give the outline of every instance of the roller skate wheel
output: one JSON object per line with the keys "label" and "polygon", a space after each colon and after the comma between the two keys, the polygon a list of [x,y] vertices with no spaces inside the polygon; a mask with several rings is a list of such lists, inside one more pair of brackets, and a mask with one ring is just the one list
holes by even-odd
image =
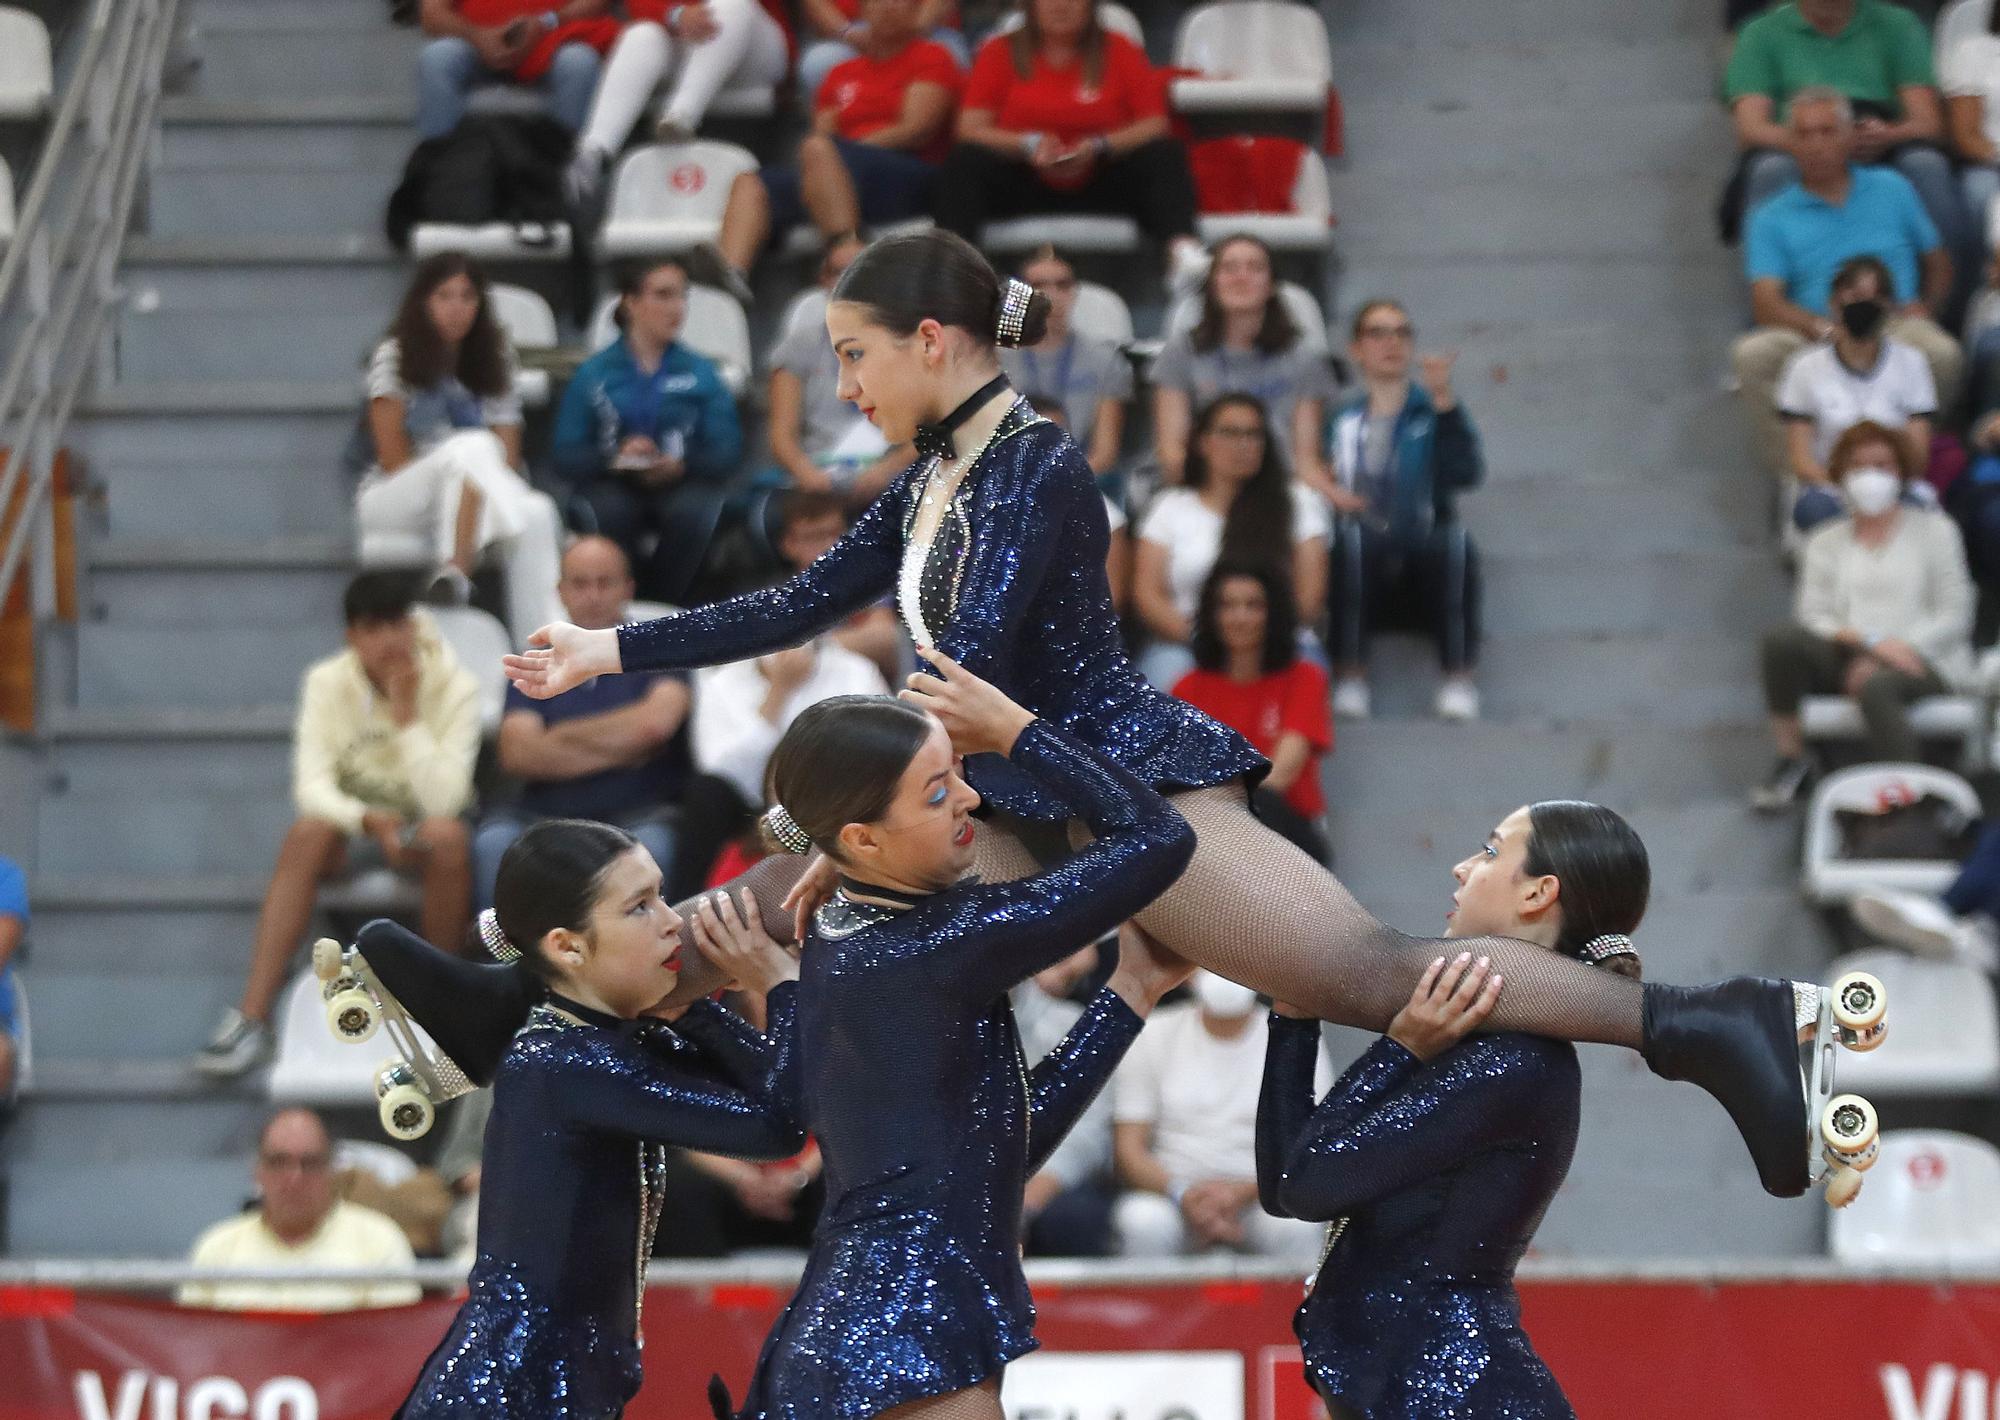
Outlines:
{"label": "roller skate wheel", "polygon": [[383,1127],[390,1136],[407,1142],[421,1137],[430,1130],[435,1117],[434,1106],[421,1088],[414,1084],[399,1083],[383,1094],[378,1106],[378,1116]]}
{"label": "roller skate wheel", "polygon": [[1886,1021],[1863,1031],[1851,1031],[1840,1027],[1837,1032],[1840,1043],[1846,1048],[1859,1053],[1867,1053],[1880,1047],[1886,1040]]}
{"label": "roller skate wheel", "polygon": [[1819,1122],[1821,1137],[1827,1148],[1840,1155],[1849,1156],[1865,1153],[1877,1141],[1878,1123],[1876,1111],[1865,1099],[1857,1095],[1844,1094],[1833,1097],[1822,1109]]}
{"label": "roller skate wheel", "polygon": [[374,1002],[366,991],[355,986],[333,994],[326,1003],[326,1016],[330,1029],[338,1039],[351,1044],[365,1043],[375,1035],[380,1023],[380,1016]]}
{"label": "roller skate wheel", "polygon": [[1833,1018],[1836,1026],[1860,1034],[1882,1022],[1886,1009],[1886,993],[1878,977],[1866,972],[1850,972],[1841,976],[1833,986]]}
{"label": "roller skate wheel", "polygon": [[341,975],[344,967],[343,950],[340,943],[330,938],[322,938],[314,943],[312,958],[314,974],[321,982],[331,982]]}
{"label": "roller skate wheel", "polygon": [[1825,1180],[1825,1198],[1828,1206],[1835,1209],[1845,1208],[1858,1196],[1863,1182],[1861,1174],[1853,1169],[1843,1166],[1836,1166],[1827,1173]]}
{"label": "roller skate wheel", "polygon": [[1835,1167],[1845,1167],[1864,1173],[1873,1167],[1880,1157],[1879,1138],[1872,1141],[1863,1149],[1851,1152],[1838,1151],[1830,1149],[1825,1151],[1824,1156],[1827,1165]]}

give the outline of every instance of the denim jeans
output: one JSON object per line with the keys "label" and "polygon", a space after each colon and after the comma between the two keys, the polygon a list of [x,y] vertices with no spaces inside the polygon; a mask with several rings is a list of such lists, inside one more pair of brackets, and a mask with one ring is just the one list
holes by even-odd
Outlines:
{"label": "denim jeans", "polygon": [[1959,174],[1965,216],[1972,240],[1982,253],[1988,249],[1988,211],[1994,198],[2000,195],[2000,166],[1988,164],[1967,164]]}
{"label": "denim jeans", "polygon": [[2000,920],[2000,821],[1988,821],[1982,828],[1977,843],[1962,864],[1958,875],[1943,896],[1944,903],[1955,915],[1965,916],[1979,912]]}
{"label": "denim jeans", "polygon": [[[440,37],[426,43],[418,56],[419,90],[417,126],[420,139],[431,139],[449,134],[464,117],[468,93],[477,87],[513,82],[509,77],[486,68],[471,43],[460,37]],[[573,133],[582,129],[596,86],[600,64],[599,54],[588,45],[572,42],[559,48],[546,74],[527,85],[538,90],[547,101],[555,119]]]}

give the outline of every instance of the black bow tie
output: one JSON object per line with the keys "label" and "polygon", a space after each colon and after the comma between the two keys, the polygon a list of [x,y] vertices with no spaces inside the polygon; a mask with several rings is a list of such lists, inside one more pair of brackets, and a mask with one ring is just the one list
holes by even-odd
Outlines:
{"label": "black bow tie", "polygon": [[1007,378],[1003,373],[983,385],[939,422],[919,424],[914,435],[914,445],[920,458],[953,459],[957,453],[953,436],[955,431],[994,396],[1009,386]]}

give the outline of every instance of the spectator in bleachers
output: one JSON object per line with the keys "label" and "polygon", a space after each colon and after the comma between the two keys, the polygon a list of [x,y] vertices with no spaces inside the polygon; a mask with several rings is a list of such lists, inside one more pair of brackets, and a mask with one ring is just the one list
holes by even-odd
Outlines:
{"label": "spectator in bleachers", "polygon": [[1334,384],[1325,353],[1308,344],[1281,296],[1269,247],[1258,238],[1237,234],[1218,243],[1202,293],[1200,318],[1191,328],[1169,336],[1152,368],[1155,451],[1165,482],[1179,483],[1188,454],[1193,412],[1226,393],[1253,394],[1269,413],[1279,451],[1302,482],[1326,496],[1333,491],[1319,451],[1319,433]]}
{"label": "spectator in bleachers", "polygon": [[1746,214],[1801,179],[1804,163],[1783,120],[1801,93],[1829,90],[1846,98],[1857,118],[1850,154],[1858,163],[1891,165],[1912,184],[1952,253],[1966,251],[1964,209],[1945,145],[1943,110],[1933,71],[1931,38],[1923,22],[1906,7],[1881,0],[1798,0],[1777,6],[1743,27],[1733,49],[1725,83],[1740,147],[1749,155],[1745,179]]}
{"label": "spectator in bleachers", "polygon": [[776,88],[784,82],[791,60],[791,31],[784,0],[627,0],[628,22],[616,38],[581,131],[568,179],[571,196],[581,208],[594,205],[614,157],[623,149],[648,104],[665,83],[665,93],[655,131],[662,142],[685,142],[695,135],[715,98],[726,88]]}
{"label": "spectator in bleachers", "polygon": [[1900,434],[1908,448],[1904,466],[1921,471],[1928,463],[1932,422],[1938,411],[1935,387],[1929,365],[1915,348],[1885,335],[1892,278],[1878,258],[1864,255],[1847,260],[1833,277],[1831,306],[1836,316],[1833,337],[1802,350],[1787,363],[1776,392],[1776,408],[1785,425],[1789,473],[1799,486],[1792,516],[1802,531],[1841,513],[1840,493],[1825,465],[1839,434],[1865,418]]}
{"label": "spectator in bleachers", "polygon": [[[783,496],[774,543],[787,575],[801,572],[833,546],[848,531],[849,521],[839,497],[797,489]],[[834,642],[875,664],[887,682],[898,683],[909,663],[905,633],[891,597],[853,613],[831,633]]]}
{"label": "spectator in bleachers", "polygon": [[1761,650],[1763,687],[1778,757],[1770,776],[1751,796],[1755,808],[1773,813],[1793,803],[1812,777],[1800,723],[1800,704],[1807,695],[1847,695],[1857,702],[1866,727],[1865,747],[1872,760],[1909,761],[1918,758],[1919,743],[1906,715],[1909,701],[1946,692],[1970,676],[1974,595],[1959,530],[1943,513],[1901,503],[1909,476],[1907,442],[1879,424],[1865,421],[1843,433],[1829,457],[1829,472],[1843,490],[1848,513],[1816,527],[1804,545],[1793,620],[1766,633]]}
{"label": "spectator in bleachers", "polygon": [[611,0],[571,0],[553,5],[547,0],[421,0],[420,26],[431,37],[419,54],[418,133],[425,140],[449,135],[465,114],[468,93],[477,86],[510,82],[539,87],[555,118],[572,133],[581,129],[599,79],[600,57],[618,33],[618,22],[610,17]]}
{"label": "spectator in bleachers", "polygon": [[1862,928],[1877,937],[1927,958],[1955,961],[1989,973],[2000,972],[2000,821],[1987,819],[1950,885],[1939,895],[1879,887],[1862,892],[1849,904],[1854,918]]}
{"label": "spectator in bleachers", "polygon": [[2000,9],[1990,15],[1985,32],[1965,36],[1941,57],[1942,78],[1947,108],[1946,119],[1953,147],[1962,165],[1959,177],[1969,238],[1965,254],[1990,245],[1988,221],[1993,198],[2000,193]]}
{"label": "spectator in bleachers", "polygon": [[[688,313],[688,273],[679,261],[669,259],[634,264],[622,275],[616,318],[621,336],[580,365],[565,391],[552,438],[552,463],[591,507],[598,531],[618,542],[630,558],[645,596],[669,600],[666,589],[679,585],[688,551],[675,531],[706,524],[744,450],[736,403],[713,363],[680,340]],[[658,538],[649,554],[644,545],[649,534]]]}
{"label": "spectator in bleachers", "polygon": [[1173,694],[1242,734],[1270,761],[1270,772],[1252,793],[1258,818],[1323,864],[1331,860],[1323,826],[1326,808],[1321,779],[1322,758],[1334,745],[1326,670],[1298,653],[1296,612],[1289,584],[1264,562],[1219,562],[1203,584],[1192,643],[1195,666],[1173,685]]}
{"label": "spectator in bleachers", "polygon": [[346,869],[378,863],[419,878],[422,891],[421,931],[428,940],[452,950],[465,935],[471,899],[470,836],[464,821],[481,734],[477,683],[444,643],[429,617],[415,610],[407,577],[370,571],[353,578],[343,598],[347,648],[309,668],[303,679],[293,739],[293,799],[298,816],[283,840],[259,916],[245,989],[237,1007],[228,1009],[194,1063],[200,1074],[221,1078],[238,1076],[256,1065],[271,1049],[270,1015],[312,912],[319,884]]}
{"label": "spectator in bleachers", "polygon": [[483,1140],[492,1109],[494,1093],[490,1086],[472,1090],[451,1103],[445,1112],[446,1124],[435,1167],[454,1199],[441,1229],[441,1252],[449,1259],[470,1261],[474,1254],[482,1174]]}
{"label": "spectator in bleachers", "polygon": [[1116,343],[1078,331],[1072,326],[1079,281],[1073,264],[1052,246],[1044,245],[1020,266],[1018,276],[1051,299],[1046,336],[1038,345],[998,350],[1001,367],[1018,391],[1029,398],[1054,400],[1065,410],[1065,426],[1097,475],[1106,475],[1116,466],[1122,446],[1128,405],[1134,392],[1131,364]]}
{"label": "spectator in bleachers", "polygon": [[[320,1117],[308,1109],[292,1108],[276,1112],[260,1132],[254,1176],[258,1196],[254,1208],[209,1227],[192,1246],[189,1266],[223,1271],[378,1272],[409,1268],[415,1260],[407,1237],[388,1215],[337,1198],[333,1178],[333,1141]],[[260,1312],[331,1312],[412,1305],[422,1295],[415,1281],[366,1282],[331,1279],[308,1281],[226,1281],[183,1284],[175,1298],[181,1306]]]}
{"label": "spectator in bleachers", "polygon": [[24,940],[30,916],[26,877],[19,865],[10,858],[0,855],[0,1109],[4,1109],[13,1099],[18,1084],[20,1023],[14,975],[14,960]]}
{"label": "spectator in bleachers", "polygon": [[1836,330],[1830,303],[1834,273],[1853,256],[1875,255],[1891,274],[1889,335],[1919,349],[1931,366],[1940,408],[1949,408],[1960,387],[1964,353],[1937,321],[1952,287],[1952,261],[1911,185],[1895,171],[1850,163],[1854,126],[1847,100],[1831,89],[1811,88],[1792,96],[1789,125],[1802,178],[1750,214],[1745,245],[1755,328],[1738,339],[1731,353],[1741,394],[1767,468],[1785,467],[1784,442],[1775,411],[1774,390],[1783,365],[1808,343],[1830,339]]}
{"label": "spectator in bleachers", "polygon": [[[691,701],[690,679],[681,671],[600,677],[547,700],[532,700],[510,685],[498,737],[498,759],[504,773],[526,782],[517,802],[488,814],[477,830],[473,843],[475,905],[490,906],[502,854],[531,823],[548,818],[582,818],[612,823],[628,831],[661,865],[672,862],[679,798],[692,771],[685,728]],[[579,538],[565,553],[558,590],[568,622],[588,629],[623,625],[634,586],[625,553],[607,537]]]}
{"label": "spectator in bleachers", "polygon": [[1167,249],[1169,287],[1191,291],[1206,271],[1207,257],[1195,232],[1196,193],[1187,155],[1169,133],[1164,80],[1136,44],[1103,28],[1091,0],[1027,0],[1021,28],[989,38],[978,50],[962,96],[955,145],[939,176],[934,214],[939,225],[976,243],[986,222],[1033,213],[1101,213],[1127,216]]}
{"label": "spectator in bleachers", "polygon": [[1135,552],[1134,603],[1151,641],[1140,654],[1138,668],[1160,689],[1170,689],[1195,663],[1192,641],[1202,588],[1218,561],[1271,564],[1290,580],[1301,627],[1315,626],[1323,611],[1327,584],[1329,522],[1320,498],[1289,474],[1262,403],[1251,394],[1229,393],[1204,406],[1189,444],[1184,485],[1160,491],[1139,523]]}
{"label": "spectator in bleachers", "polygon": [[950,148],[952,115],[962,77],[950,51],[925,38],[917,23],[918,0],[863,0],[868,22],[859,53],[829,74],[815,93],[811,133],[802,140],[794,161],[739,175],[732,186],[716,246],[727,268],[730,288],[749,305],[748,273],[771,236],[782,236],[808,217],[824,239],[928,214],[939,163]]}
{"label": "spectator in bleachers", "polygon": [[859,236],[852,232],[830,239],[824,248],[818,276],[819,298],[798,306],[769,358],[768,423],[771,451],[779,471],[801,492],[836,492],[850,508],[871,502],[911,460],[908,445],[889,447],[877,427],[838,394],[839,368],[824,326],[825,295],[864,246]]}
{"label": "spectator in bleachers", "polygon": [[1333,563],[1328,589],[1329,641],[1337,677],[1332,709],[1342,718],[1366,718],[1373,706],[1365,669],[1371,628],[1414,614],[1435,638],[1444,675],[1433,708],[1443,720],[1476,720],[1481,709],[1473,675],[1480,643],[1482,585],[1476,548],[1456,512],[1456,495],[1483,480],[1484,464],[1477,433],[1450,383],[1455,354],[1420,356],[1417,380],[1411,379],[1415,334],[1409,313],[1395,301],[1378,299],[1363,304],[1353,323],[1350,354],[1364,386],[1338,407],[1331,424]]}
{"label": "spectator in bleachers", "polygon": [[[807,29],[817,37],[803,47],[798,64],[798,88],[804,95],[817,95],[828,74],[863,51],[872,29],[866,0],[801,0],[801,11]],[[913,0],[917,31],[947,50],[961,69],[969,62],[970,54],[959,24],[957,0]]]}
{"label": "spectator in bleachers", "polygon": [[676,902],[700,892],[717,857],[727,845],[749,832],[765,806],[765,772],[769,757],[792,720],[811,704],[838,694],[886,694],[888,685],[876,664],[839,644],[833,636],[822,636],[804,645],[744,661],[700,670],[696,679],[692,742],[696,773],[685,796],[680,837],[670,881],[670,894]]}
{"label": "spectator in bleachers", "polygon": [[662,1216],[653,1247],[656,1257],[716,1258],[751,1249],[781,1249],[803,1251],[809,1248],[824,1198],[823,1161],[817,1145],[810,1140],[800,1154],[781,1161],[754,1161],[678,1148],[668,1150],[665,1187],[676,1201]]}
{"label": "spectator in bleachers", "polygon": [[[1119,501],[1107,494],[1103,496],[1109,533],[1109,541],[1106,559],[1106,571],[1113,608],[1123,615],[1130,600],[1132,577],[1132,538],[1126,511]],[[1045,396],[1029,396],[1029,404],[1035,412],[1066,431],[1072,431],[1067,409],[1061,401]]]}
{"label": "spectator in bleachers", "polygon": [[355,498],[360,560],[365,565],[389,565],[429,559],[436,567],[434,585],[463,601],[479,560],[491,554],[504,568],[509,626],[521,640],[553,616],[561,521],[553,501],[522,476],[522,409],[513,387],[514,361],[504,330],[492,313],[486,276],[468,257],[448,252],[419,263],[389,334],[373,352],[366,379],[365,424],[350,445],[347,463],[360,477]]}
{"label": "spectator in bleachers", "polygon": [[[1105,1256],[1111,1251],[1112,1137],[1111,1096],[1108,1090],[1099,1093],[1025,1186],[1023,1204],[1023,1242],[1026,1253],[1036,1256]],[[1024,1060],[1031,1069],[1054,1049],[1084,1013],[1074,995],[1099,966],[1099,947],[1092,943],[1012,988],[1010,1000]]]}
{"label": "spectator in bleachers", "polygon": [[[1321,1226],[1265,1213],[1258,1202],[1253,1138],[1269,1023],[1253,990],[1204,970],[1192,977],[1193,1003],[1159,1009],[1113,1076],[1114,1149],[1118,1178],[1126,1190],[1114,1204],[1114,1232],[1121,1255],[1158,1258],[1223,1249],[1287,1259],[1308,1266],[1316,1256],[1324,1230]],[[1322,1049],[1315,1095],[1327,1088],[1333,1076]]]}

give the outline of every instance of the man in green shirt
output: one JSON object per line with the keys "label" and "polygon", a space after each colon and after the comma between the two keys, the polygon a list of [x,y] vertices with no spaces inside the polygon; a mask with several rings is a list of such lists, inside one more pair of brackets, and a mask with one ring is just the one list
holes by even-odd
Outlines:
{"label": "man in green shirt", "polygon": [[1911,182],[1950,252],[1964,265],[1969,229],[1944,142],[1943,110],[1933,70],[1930,34],[1915,14],[1887,0],[1795,0],[1772,8],[1742,27],[1724,81],[1740,147],[1746,152],[1745,214],[1800,179],[1785,127],[1790,98],[1804,87],[1828,86],[1846,95],[1856,112],[1853,162],[1892,165]]}

